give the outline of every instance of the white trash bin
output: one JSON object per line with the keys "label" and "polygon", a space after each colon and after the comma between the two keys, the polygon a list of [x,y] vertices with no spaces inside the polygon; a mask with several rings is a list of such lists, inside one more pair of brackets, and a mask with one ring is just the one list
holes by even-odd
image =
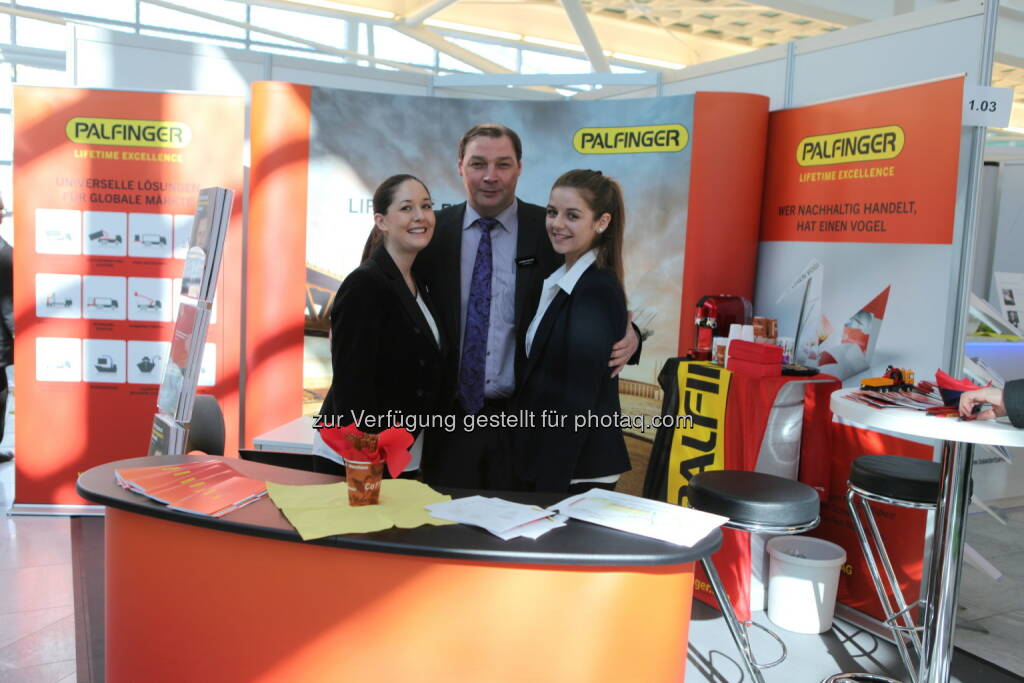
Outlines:
{"label": "white trash bin", "polygon": [[788,535],[772,538],[767,545],[770,558],[768,589],[768,616],[771,622],[787,630],[800,633],[815,634],[825,632],[831,628],[837,592],[840,568],[846,559],[845,549],[833,543],[806,536]]}

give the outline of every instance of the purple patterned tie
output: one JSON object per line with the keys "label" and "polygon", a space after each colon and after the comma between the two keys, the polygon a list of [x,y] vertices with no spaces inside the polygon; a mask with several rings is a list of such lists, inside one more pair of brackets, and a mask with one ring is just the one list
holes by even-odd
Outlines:
{"label": "purple patterned tie", "polygon": [[479,218],[475,223],[481,228],[481,235],[472,273],[467,309],[459,379],[459,400],[466,413],[472,415],[478,413],[483,406],[486,362],[486,353],[491,302],[492,258],[491,230],[500,223],[494,218]]}

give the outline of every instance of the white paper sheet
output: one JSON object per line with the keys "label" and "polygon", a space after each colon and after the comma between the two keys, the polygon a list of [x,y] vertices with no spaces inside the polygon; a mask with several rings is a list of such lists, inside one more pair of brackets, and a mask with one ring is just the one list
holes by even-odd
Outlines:
{"label": "white paper sheet", "polygon": [[[551,512],[535,506],[521,504],[497,498],[488,498],[477,495],[425,506],[432,516],[465,524],[479,526],[494,534],[504,538],[504,534],[516,530],[509,538],[520,535],[519,528],[530,523],[550,517]],[[536,527],[528,531],[534,531],[542,527]]]}
{"label": "white paper sheet", "polygon": [[688,547],[698,543],[715,529],[727,522],[728,518],[666,503],[601,489],[592,489],[582,494],[569,498],[557,504],[553,508],[572,518]]}

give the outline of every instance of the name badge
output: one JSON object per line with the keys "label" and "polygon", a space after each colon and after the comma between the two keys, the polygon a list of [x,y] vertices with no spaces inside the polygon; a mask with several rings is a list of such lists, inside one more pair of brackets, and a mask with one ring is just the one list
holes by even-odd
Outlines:
{"label": "name badge", "polygon": [[523,257],[520,257],[515,260],[517,266],[530,266],[535,264],[536,260],[535,256],[527,256]]}

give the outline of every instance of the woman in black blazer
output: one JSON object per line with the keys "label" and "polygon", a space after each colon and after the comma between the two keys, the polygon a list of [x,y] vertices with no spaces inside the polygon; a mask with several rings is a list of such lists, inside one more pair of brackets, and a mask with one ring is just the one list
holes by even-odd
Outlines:
{"label": "woman in black blazer", "polygon": [[[372,196],[375,224],[368,258],[342,282],[331,306],[331,333],[332,381],[315,427],[345,426],[354,422],[363,432],[378,433],[393,426],[402,426],[402,416],[421,421],[434,413],[442,390],[442,341],[427,291],[412,277],[412,265],[418,253],[431,241],[435,220],[429,191],[417,178],[402,174],[386,179]],[[313,452],[340,463],[342,459],[316,436]],[[413,459],[406,471],[417,469],[422,445],[419,437],[411,449]]]}
{"label": "woman in black blazer", "polygon": [[520,364],[523,369],[515,399],[516,409],[531,411],[535,422],[531,428],[512,430],[513,457],[525,489],[577,493],[595,486],[612,489],[621,473],[631,468],[618,417],[620,413],[618,378],[612,377],[608,362],[612,347],[621,337],[627,321],[622,262],[624,215],[621,187],[598,171],[576,170],[564,174],[554,183],[547,208],[546,228],[554,250],[565,256],[565,264],[545,280],[536,313],[526,333],[525,356]]}

